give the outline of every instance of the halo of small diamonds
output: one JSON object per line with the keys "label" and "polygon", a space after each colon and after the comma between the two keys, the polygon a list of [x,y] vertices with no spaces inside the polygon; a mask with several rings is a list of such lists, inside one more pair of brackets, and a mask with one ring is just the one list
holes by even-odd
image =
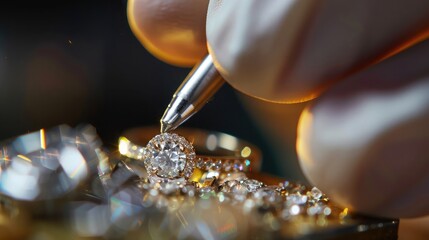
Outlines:
{"label": "halo of small diamonds", "polygon": [[195,152],[192,145],[183,137],[173,133],[163,133],[158,135],[157,135],[150,140],[147,145],[144,154],[144,162],[146,169],[150,175],[155,175],[164,178],[178,178],[183,177],[188,178],[192,173],[195,163]]}

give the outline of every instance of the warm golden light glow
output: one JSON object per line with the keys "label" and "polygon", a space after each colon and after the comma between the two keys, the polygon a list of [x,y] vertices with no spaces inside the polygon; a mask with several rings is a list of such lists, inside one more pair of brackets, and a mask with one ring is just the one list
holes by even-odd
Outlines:
{"label": "warm golden light glow", "polygon": [[[200,59],[195,57],[190,56],[186,56],[179,54],[172,54],[166,50],[161,48],[154,43],[141,28],[135,19],[138,19],[135,14],[136,10],[135,5],[136,7],[135,0],[129,0],[127,7],[127,15],[129,24],[132,31],[137,38],[142,44],[152,55],[161,60],[170,64],[182,67],[188,67],[193,65]],[[193,42],[190,40],[196,37],[190,32],[182,31],[179,33],[178,31],[163,37],[165,37],[162,40],[175,43],[180,42]],[[160,42],[158,39],[158,45]],[[166,46],[163,47],[166,48]]]}
{"label": "warm golden light glow", "polygon": [[40,147],[45,150],[46,148],[46,142],[45,131],[44,129],[40,129]]}
{"label": "warm golden light glow", "polygon": [[23,155],[20,154],[16,156],[28,162],[32,162],[31,159]]}
{"label": "warm golden light glow", "polygon": [[309,108],[306,108],[302,113],[298,123],[297,138],[296,147],[298,155],[301,161],[307,162],[308,165],[311,158],[311,154],[307,144],[306,145],[307,136],[310,135],[311,128],[313,121],[313,116],[309,110]]}
{"label": "warm golden light glow", "polygon": [[128,153],[129,145],[130,147],[130,142],[127,138],[123,137],[120,137],[119,140],[119,147],[118,147],[120,154],[125,155]]}
{"label": "warm golden light glow", "polygon": [[193,31],[189,30],[183,30],[179,31],[172,31],[171,34],[165,35],[163,35],[163,37],[161,40],[168,42],[185,42],[189,40],[190,39],[195,38]]}
{"label": "warm golden light glow", "polygon": [[201,169],[197,168],[195,168],[192,174],[189,179],[190,182],[194,182],[199,183],[201,178],[202,178],[204,173]]}
{"label": "warm golden light glow", "polygon": [[252,152],[250,147],[247,146],[245,147],[241,150],[241,157],[246,158],[250,156],[251,152]]}
{"label": "warm golden light glow", "polygon": [[9,161],[10,160],[8,156],[7,150],[6,146],[5,148],[4,146],[0,152],[0,160],[7,161]]}
{"label": "warm golden light glow", "polygon": [[385,55],[378,59],[376,63],[380,62],[396,54],[405,50],[410,47],[423,41],[429,38],[429,29],[423,31],[411,38],[404,42],[400,45],[393,49]]}
{"label": "warm golden light glow", "polygon": [[349,209],[347,208],[345,208],[339,215],[340,218],[344,218],[348,215]]}

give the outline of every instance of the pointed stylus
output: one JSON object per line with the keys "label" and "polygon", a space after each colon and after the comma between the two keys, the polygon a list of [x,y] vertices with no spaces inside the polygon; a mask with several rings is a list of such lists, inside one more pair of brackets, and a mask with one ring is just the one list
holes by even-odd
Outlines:
{"label": "pointed stylus", "polygon": [[223,85],[224,81],[214,65],[211,56],[207,55],[200,63],[195,66],[175,92],[171,101],[164,113],[160,121],[161,125],[161,132],[167,132],[173,130],[179,126],[202,108],[219,89]]}

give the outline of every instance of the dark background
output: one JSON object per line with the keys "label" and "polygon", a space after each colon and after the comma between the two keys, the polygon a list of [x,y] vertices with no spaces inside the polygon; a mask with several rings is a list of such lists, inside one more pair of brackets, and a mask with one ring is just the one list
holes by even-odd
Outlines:
{"label": "dark background", "polygon": [[[34,1],[3,4],[0,9],[0,140],[43,128],[47,128],[63,123],[75,126],[80,123],[89,123],[94,125],[106,146],[114,148],[121,132],[127,128],[148,125],[157,125],[161,116],[173,93],[187,74],[189,69],[173,67],[158,60],[148,53],[136,39],[129,28],[126,16],[126,1]],[[238,94],[228,86],[224,86],[211,102],[183,126],[188,126],[225,132],[252,142],[263,148],[264,160],[263,170],[280,175],[284,175],[274,160],[273,152],[262,135],[260,130],[240,103]]]}

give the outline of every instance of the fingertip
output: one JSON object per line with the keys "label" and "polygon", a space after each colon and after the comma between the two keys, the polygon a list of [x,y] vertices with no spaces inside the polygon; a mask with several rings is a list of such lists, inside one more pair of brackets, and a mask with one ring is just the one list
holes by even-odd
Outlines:
{"label": "fingertip", "polygon": [[186,67],[191,66],[202,59],[207,53],[205,33],[205,17],[207,9],[207,1],[190,2],[181,0],[169,1],[128,0],[127,15],[129,24],[132,31],[137,38],[150,53],[160,60],[173,65]]}
{"label": "fingertip", "polygon": [[[428,2],[420,1],[405,2],[401,1],[390,2],[389,11],[383,11],[372,1],[351,1],[346,4],[342,1],[301,1],[297,0],[279,1],[268,4],[264,1],[252,0],[237,0],[235,1],[210,1],[207,22],[207,39],[212,49],[211,53],[216,60],[218,68],[228,83],[236,89],[248,95],[268,101],[283,103],[293,103],[307,101],[316,97],[347,77],[361,71],[385,58],[389,57],[422,40],[424,36],[415,37],[428,29],[428,16],[427,12]],[[371,28],[364,28],[368,23],[372,23]]]}
{"label": "fingertip", "polygon": [[[429,150],[426,146],[429,138],[429,129],[427,125],[429,117],[429,77],[427,73],[428,65],[424,58],[429,50],[429,41],[416,46],[406,52],[351,78],[347,79],[327,92],[302,113],[299,124],[297,143],[297,149],[302,170],[311,183],[317,186],[337,202],[359,212],[386,217],[415,217],[429,214],[427,202],[429,198],[429,166],[427,162]],[[414,65],[406,68],[397,66],[407,66],[411,61]]]}

